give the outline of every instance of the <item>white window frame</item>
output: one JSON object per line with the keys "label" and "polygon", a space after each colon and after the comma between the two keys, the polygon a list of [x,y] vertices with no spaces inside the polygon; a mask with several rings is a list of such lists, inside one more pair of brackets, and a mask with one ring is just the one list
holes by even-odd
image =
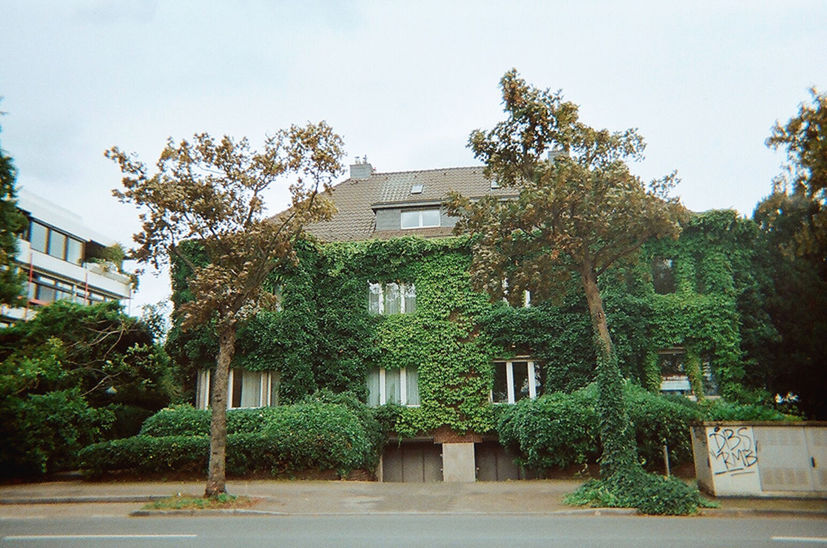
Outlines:
{"label": "white window frame", "polygon": [[[440,208],[431,208],[429,209],[422,209],[410,211],[401,210],[400,219],[400,227],[404,230],[425,228],[440,227],[442,214]],[[437,212],[437,224],[424,224],[424,212]],[[407,214],[410,215],[417,215],[417,225],[413,226],[405,226],[401,218]]]}
{"label": "white window frame", "polygon": [[[523,292],[523,297],[521,307],[526,308],[531,307],[531,291],[526,288]],[[502,279],[501,285],[503,290],[503,294],[502,301],[510,305],[508,298],[508,287],[509,287],[507,279]]]}
{"label": "white window frame", "polygon": [[[408,407],[419,407],[421,404],[409,404],[408,401],[407,378],[407,368],[402,366],[399,370],[400,396],[400,400],[399,404]],[[379,367],[379,405],[387,405],[386,369],[384,367]]]}
{"label": "white window frame", "polygon": [[[416,287],[414,283],[399,283],[395,282],[381,283],[377,283],[369,282],[369,290],[368,301],[369,312],[375,315],[385,315],[385,294],[387,283],[396,283],[399,289],[400,301],[400,310],[399,314],[405,314],[414,313],[406,310],[407,291],[412,290],[414,298],[416,298]],[[370,295],[373,291],[375,287],[379,288],[378,294],[379,300],[379,310],[376,312],[370,312]]]}
{"label": "white window frame", "polygon": [[[272,387],[274,382],[279,377],[279,373],[275,371],[264,371],[258,372],[261,376],[259,399],[260,405],[253,407],[232,407],[232,398],[234,383],[234,367],[229,370],[227,397],[227,409],[236,409],[266,407],[275,405],[271,400]],[[211,394],[210,388],[211,384],[211,369],[203,369],[198,371],[196,393],[196,407],[199,409],[209,409]]]}
{"label": "white window frame", "polygon": [[536,376],[536,363],[533,359],[524,357],[518,357],[513,359],[503,360],[494,360],[495,367],[501,363],[506,363],[507,402],[500,401],[494,402],[493,389],[490,392],[489,398],[492,403],[499,404],[516,404],[513,367],[514,362],[523,362],[527,363],[527,368],[529,388],[529,399],[536,399],[537,395]]}

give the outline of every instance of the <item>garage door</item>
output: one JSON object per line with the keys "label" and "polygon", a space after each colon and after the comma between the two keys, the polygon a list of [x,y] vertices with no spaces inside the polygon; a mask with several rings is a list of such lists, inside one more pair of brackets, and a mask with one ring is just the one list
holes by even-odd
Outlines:
{"label": "garage door", "polygon": [[503,447],[497,441],[487,441],[475,445],[475,455],[478,481],[501,481],[525,479],[535,479],[538,475],[531,470],[524,470],[514,464],[512,456],[508,455]]}
{"label": "garage door", "polygon": [[441,445],[428,441],[424,442],[404,442],[400,444],[393,442],[387,445],[383,454],[383,481],[388,482],[442,482],[442,464]]}

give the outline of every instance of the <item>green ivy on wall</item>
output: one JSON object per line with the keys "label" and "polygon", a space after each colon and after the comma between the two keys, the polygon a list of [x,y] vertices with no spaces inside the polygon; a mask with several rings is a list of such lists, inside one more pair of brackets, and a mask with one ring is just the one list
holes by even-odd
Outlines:
{"label": "green ivy on wall", "polygon": [[[494,359],[528,354],[544,365],[544,391],[574,391],[592,382],[595,361],[589,315],[583,298],[534,302],[530,308],[515,308],[473,291],[469,283],[470,243],[467,237],[435,239],[407,238],[324,244],[307,241],[298,247],[299,265],[274,274],[267,284],[282,291],[282,309],[263,311],[240,330],[234,365],[253,370],[277,370],[281,373],[280,400],[284,403],[296,402],[320,389],[353,393],[366,400],[366,373],[372,368],[418,368],[421,406],[393,409],[394,429],[402,436],[414,436],[446,425],[457,432],[489,432],[495,428],[494,407],[489,403]],[[754,326],[750,341],[757,348],[762,342],[761,329],[772,334],[752,299],[761,292],[761,282],[751,274],[756,227],[731,211],[715,211],[693,216],[678,241],[654,241],[641,251],[640,260],[606,273],[601,279],[609,324],[624,374],[652,391],[660,387],[657,350],[673,347],[686,348],[692,385],[701,392],[701,362],[708,360],[726,395],[739,395],[751,349],[744,346],[743,327]],[[193,380],[197,368],[213,366],[216,346],[207,329],[185,334],[174,328],[167,348]],[[372,315],[368,312],[368,284],[395,282],[415,285],[417,306],[414,314]],[[675,293],[655,294],[650,266],[657,256],[672,259]],[[189,298],[186,285],[187,270],[180,265],[173,265],[174,303]],[[191,254],[198,256],[197,246],[189,243]]]}

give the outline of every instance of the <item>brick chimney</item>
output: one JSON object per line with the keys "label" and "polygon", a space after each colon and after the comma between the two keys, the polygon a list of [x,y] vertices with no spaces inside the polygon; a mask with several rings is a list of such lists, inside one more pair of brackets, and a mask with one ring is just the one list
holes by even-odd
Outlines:
{"label": "brick chimney", "polygon": [[350,178],[360,180],[368,179],[373,172],[373,167],[367,160],[367,155],[362,158],[356,157],[355,163],[350,165]]}

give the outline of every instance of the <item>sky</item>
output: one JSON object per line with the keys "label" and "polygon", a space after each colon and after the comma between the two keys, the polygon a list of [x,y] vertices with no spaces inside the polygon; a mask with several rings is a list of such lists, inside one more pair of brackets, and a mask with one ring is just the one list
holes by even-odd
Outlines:
{"label": "sky", "polygon": [[[15,159],[19,186],[81,215],[86,225],[130,247],[139,225],[135,207],[118,203],[110,191],[120,185],[121,173],[102,153],[115,145],[154,165],[168,137],[179,140],[200,132],[249,138],[254,145],[288,125],[325,120],[344,138],[348,164],[364,155],[379,172],[480,165],[466,145],[471,130],[490,128],[504,117],[497,82],[512,67],[534,86],[558,90],[578,105],[584,122],[610,131],[636,127],[647,141],[646,158],[632,169],[647,181],[677,170],[681,182],[676,192],[691,210],[734,208],[747,217],[768,192],[784,158],[763,144],[776,120],[787,121],[809,97],[809,87],[827,90],[827,1],[817,0],[663,2],[442,0],[209,2],[177,0],[0,0],[0,146]],[[128,308],[132,314],[169,296],[169,275],[147,272]],[[287,183],[266,196],[269,210],[276,213],[288,204]]]}

